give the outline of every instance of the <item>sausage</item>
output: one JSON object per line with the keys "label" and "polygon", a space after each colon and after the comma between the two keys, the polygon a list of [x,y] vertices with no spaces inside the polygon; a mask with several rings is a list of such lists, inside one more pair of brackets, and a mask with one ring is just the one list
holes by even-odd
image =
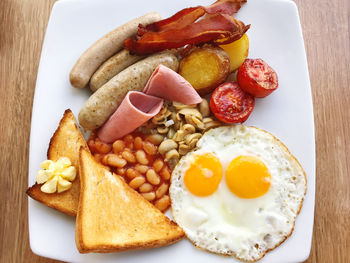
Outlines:
{"label": "sausage", "polygon": [[93,75],[90,80],[89,86],[92,91],[96,91],[98,89],[120,72],[129,66],[140,60],[145,57],[141,56],[131,55],[128,50],[123,49],[115,55],[110,58],[100,66],[97,70]]}
{"label": "sausage", "polygon": [[157,21],[161,19],[160,13],[153,12],[132,20],[110,32],[98,40],[83,53],[78,60],[74,66],[70,73],[70,81],[72,85],[77,88],[81,88],[85,87],[88,83],[91,77],[100,65],[117,52],[122,49],[124,40],[136,34],[138,29],[138,25],[141,24],[146,25]]}
{"label": "sausage", "polygon": [[80,123],[85,130],[94,130],[100,127],[108,119],[121,103],[128,91],[142,91],[153,72],[160,64],[166,66],[175,71],[178,70],[179,63],[177,57],[171,51],[169,52],[159,53],[148,57],[130,66],[118,74],[105,84],[93,94],[90,97],[86,102],[80,112],[78,118]]}

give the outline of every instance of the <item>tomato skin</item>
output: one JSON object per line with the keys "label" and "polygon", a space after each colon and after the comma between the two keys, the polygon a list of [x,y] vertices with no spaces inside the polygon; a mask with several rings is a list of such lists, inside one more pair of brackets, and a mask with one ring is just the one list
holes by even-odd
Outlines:
{"label": "tomato skin", "polygon": [[256,97],[261,98],[265,97],[272,93],[272,92],[278,88],[278,78],[276,73],[266,62],[261,59],[246,59],[242,66],[238,69],[237,78],[239,85],[243,90]]}
{"label": "tomato skin", "polygon": [[247,120],[247,119],[253,110],[255,105],[255,98],[249,94],[243,91],[236,82],[228,82],[222,84],[216,88],[211,97],[210,102],[210,107],[216,118],[221,121],[229,124],[234,123],[242,123]]}

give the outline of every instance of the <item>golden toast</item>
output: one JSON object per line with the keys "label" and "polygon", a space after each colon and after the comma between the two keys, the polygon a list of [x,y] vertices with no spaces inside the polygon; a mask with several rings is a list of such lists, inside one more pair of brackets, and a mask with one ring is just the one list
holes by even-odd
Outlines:
{"label": "golden toast", "polygon": [[76,244],[80,253],[97,252],[105,253],[133,249],[141,249],[165,246],[173,243],[184,237],[184,232],[178,225],[169,219],[161,212],[130,187],[118,176],[109,172],[107,168],[95,161],[92,155],[85,149],[81,147],[80,154],[80,161],[79,170],[81,183],[80,198],[76,222],[75,234]]}
{"label": "golden toast", "polygon": [[[62,157],[68,157],[71,161],[78,171],[79,161],[79,149],[82,147],[88,151],[88,147],[86,142],[77,125],[76,121],[72,113],[68,108],[64,113],[59,125],[50,141],[47,155],[47,159],[55,161]],[[27,190],[27,194],[34,199],[48,206],[72,216],[76,215],[78,206],[80,189],[80,181],[78,175],[75,180],[74,180],[70,189],[61,193],[48,194],[41,191],[41,183],[40,185],[36,183]]]}

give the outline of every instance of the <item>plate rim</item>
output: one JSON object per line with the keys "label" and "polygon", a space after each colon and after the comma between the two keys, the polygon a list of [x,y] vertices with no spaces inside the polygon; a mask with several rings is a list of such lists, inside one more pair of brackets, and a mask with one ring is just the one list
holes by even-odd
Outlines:
{"label": "plate rim", "polygon": [[[317,175],[316,170],[316,150],[315,146],[316,142],[315,131],[315,125],[313,101],[309,70],[304,38],[297,4],[293,1],[287,0],[260,0],[258,1],[273,2],[283,2],[287,4],[292,5],[297,16],[298,28],[301,33],[303,53],[303,58],[306,68],[305,67],[308,84],[308,93],[310,93],[311,102],[310,107],[310,113],[313,121],[311,125],[311,129],[310,133],[312,133],[313,139],[311,146],[313,150],[313,157],[312,169],[313,175],[311,178],[307,178],[308,185],[307,186],[307,192],[309,192],[310,184],[312,182],[313,194],[309,197],[312,198],[313,222],[311,227],[314,228],[314,224],[316,195],[316,179]],[[73,3],[80,2],[101,4],[101,2],[106,1],[110,2],[112,0],[95,1],[97,0],[61,0],[54,3],[51,10],[43,41],[37,75],[33,99],[31,119],[29,149],[28,180],[28,188],[32,185],[29,171],[30,171],[32,155],[32,138],[34,131],[32,124],[34,116],[35,101],[39,95],[37,91],[38,80],[41,75],[44,53],[46,47],[45,46],[48,36],[47,32],[49,27],[52,22],[55,13],[59,7]],[[33,200],[28,196],[28,228],[30,248],[36,254],[40,256],[61,260],[63,259],[49,256],[36,248],[32,241],[31,220],[30,212],[33,212],[32,205],[38,202]],[[306,260],[310,255],[312,243],[312,236],[308,246],[308,253],[300,261]],[[249,0],[252,2],[258,0]],[[52,209],[50,208],[44,207],[47,209]],[[58,213],[57,211],[53,211]]]}

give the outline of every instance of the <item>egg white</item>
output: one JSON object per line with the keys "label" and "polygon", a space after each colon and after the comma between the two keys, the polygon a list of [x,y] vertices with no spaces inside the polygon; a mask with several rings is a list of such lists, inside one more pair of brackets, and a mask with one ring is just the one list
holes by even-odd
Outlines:
{"label": "egg white", "polygon": [[[235,126],[225,126],[213,129],[205,133],[197,144],[197,150],[189,153],[181,159],[172,174],[170,193],[173,218],[184,230],[188,238],[197,246],[211,252],[233,256],[243,261],[256,261],[264,256],[266,252],[276,247],[288,237],[293,230],[296,217],[300,210],[306,190],[306,179],[305,174],[301,166],[282,143],[269,133],[257,128],[239,125]],[[229,190],[225,181],[225,171],[232,160],[241,155],[255,156],[265,163],[269,170],[271,177],[271,186],[266,194],[258,198],[246,199],[238,197]],[[194,161],[194,157],[205,153],[213,153],[220,161],[223,167],[223,177],[217,191],[208,197],[198,197],[189,192],[184,184],[183,179],[185,172]]]}

